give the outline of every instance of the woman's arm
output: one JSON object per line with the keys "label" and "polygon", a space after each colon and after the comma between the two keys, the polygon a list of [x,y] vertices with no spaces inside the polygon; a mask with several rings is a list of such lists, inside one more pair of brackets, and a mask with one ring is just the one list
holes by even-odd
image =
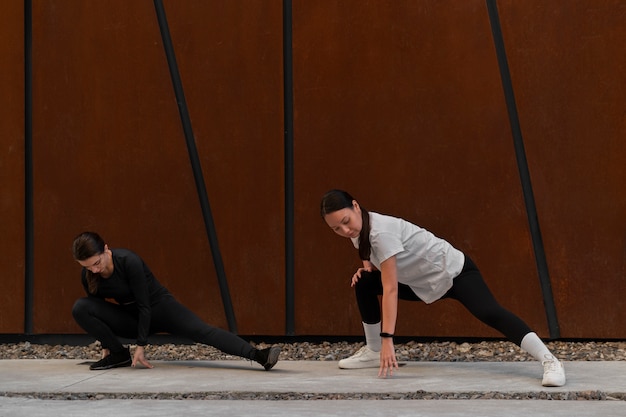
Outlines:
{"label": "woman's arm", "polygon": [[[397,316],[398,296],[398,287],[396,258],[393,256],[381,263],[381,270],[383,291],[382,300],[382,333],[394,334]],[[393,368],[398,368],[398,365],[395,354],[395,349],[392,337],[384,337],[382,340],[382,347],[380,355],[380,367],[378,376],[386,377],[388,375],[393,376]]]}
{"label": "woman's arm", "polygon": [[138,319],[137,340],[137,345],[135,349],[131,366],[134,367],[139,363],[149,368],[154,367],[145,359],[145,348],[149,334],[149,328],[151,320],[151,303],[146,273],[143,267],[143,262],[138,255],[134,254],[125,258],[124,271],[125,275],[136,302],[139,313]]}
{"label": "woman's arm", "polygon": [[143,262],[138,255],[133,253],[125,256],[121,264],[122,270],[120,272],[128,283],[139,313],[138,318],[137,341],[137,345],[142,346],[146,345],[149,334],[149,330],[151,319],[151,303],[148,285],[148,280],[143,266]]}

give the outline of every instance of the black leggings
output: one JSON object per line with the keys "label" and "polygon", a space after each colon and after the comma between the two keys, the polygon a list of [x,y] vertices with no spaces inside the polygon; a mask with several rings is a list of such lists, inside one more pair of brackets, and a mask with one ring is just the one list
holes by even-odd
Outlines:
{"label": "black leggings", "polygon": [[[255,349],[248,343],[238,336],[222,329],[208,325],[190,310],[177,301],[173,296],[169,295],[163,297],[156,303],[151,306],[151,313],[150,334],[162,332],[184,337],[196,342],[212,346],[226,353],[248,359],[253,359]],[[137,337],[138,319],[138,311],[136,304],[124,305],[119,305],[94,297],[85,297],[77,300],[73,307],[72,313],[77,323],[90,335],[101,342],[103,348],[109,349],[113,352],[121,351],[124,347],[117,337],[133,339]]]}
{"label": "black leggings", "polygon": [[[472,261],[466,256],[464,266],[461,273],[453,280],[453,287],[441,298],[452,298],[462,303],[469,312],[484,323],[502,333],[509,340],[519,346],[524,336],[531,331],[527,324],[518,317],[501,306],[494,297],[484,281],[480,272]],[[362,321],[371,324],[377,323],[381,321],[380,305],[378,295],[382,295],[383,291],[380,271],[369,272],[362,272],[361,277],[355,286],[356,297]],[[422,301],[411,289],[408,285],[398,283],[398,298],[403,300],[416,301]]]}

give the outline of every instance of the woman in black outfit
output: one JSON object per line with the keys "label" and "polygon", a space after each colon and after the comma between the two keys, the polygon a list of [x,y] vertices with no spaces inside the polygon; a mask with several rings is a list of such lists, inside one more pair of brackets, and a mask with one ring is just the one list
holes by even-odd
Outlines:
{"label": "woman in black outfit", "polygon": [[[78,299],[73,306],[72,314],[77,323],[90,335],[99,340],[103,348],[102,359],[90,366],[90,370],[100,370],[141,364],[153,368],[144,356],[148,335],[162,332],[188,338],[195,342],[212,346],[226,353],[258,362],[268,371],[277,363],[281,348],[275,346],[260,350],[253,347],[237,335],[205,323],[195,314],[176,300],[172,294],[158,282],[148,267],[138,255],[128,249],[110,249],[96,232],[83,232],[75,238],[72,249],[74,258],[82,267],[82,283],[88,296]],[[130,350],[122,345],[118,337],[136,339],[137,346],[131,359]],[[113,299],[115,303],[106,300]]]}

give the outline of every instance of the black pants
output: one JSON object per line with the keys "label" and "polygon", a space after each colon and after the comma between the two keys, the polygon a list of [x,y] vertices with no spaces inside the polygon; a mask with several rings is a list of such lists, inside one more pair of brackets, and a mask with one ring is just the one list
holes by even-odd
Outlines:
{"label": "black pants", "polygon": [[[453,287],[441,298],[451,298],[461,302],[470,313],[484,323],[505,335],[507,339],[519,346],[524,336],[531,331],[527,324],[518,317],[504,308],[498,303],[485,283],[481,274],[474,263],[466,256],[462,272],[453,281]],[[355,286],[356,296],[361,317],[363,322],[373,324],[381,321],[380,305],[378,295],[382,295],[383,291],[380,271],[369,272],[362,272],[361,278]],[[422,301],[407,285],[398,283],[398,298],[403,300],[416,301]]]}
{"label": "black pants", "polygon": [[[195,342],[212,346],[226,353],[252,360],[255,348],[238,336],[222,329],[208,325],[190,310],[177,301],[173,296],[167,295],[152,305],[150,329],[150,335],[161,332],[184,337]],[[77,323],[90,335],[101,342],[103,348],[109,349],[113,352],[122,350],[123,346],[118,337],[133,339],[137,337],[138,317],[138,311],[136,304],[124,305],[119,305],[94,297],[85,297],[77,300],[73,307],[72,314]]]}

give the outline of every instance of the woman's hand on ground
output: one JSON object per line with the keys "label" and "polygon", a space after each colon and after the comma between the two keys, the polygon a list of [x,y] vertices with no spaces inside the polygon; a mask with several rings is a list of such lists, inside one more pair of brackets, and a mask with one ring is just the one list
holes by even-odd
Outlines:
{"label": "woman's hand on ground", "polygon": [[147,368],[153,368],[153,367],[146,359],[144,353],[145,353],[144,348],[143,346],[137,346],[135,349],[133,359],[131,366],[136,368],[137,363],[139,363]]}
{"label": "woman's hand on ground", "polygon": [[388,376],[393,376],[393,372],[394,368],[398,370],[398,363],[395,354],[395,350],[392,338],[383,338],[382,344],[382,348],[380,354],[380,366],[379,370],[378,377],[386,378]]}

